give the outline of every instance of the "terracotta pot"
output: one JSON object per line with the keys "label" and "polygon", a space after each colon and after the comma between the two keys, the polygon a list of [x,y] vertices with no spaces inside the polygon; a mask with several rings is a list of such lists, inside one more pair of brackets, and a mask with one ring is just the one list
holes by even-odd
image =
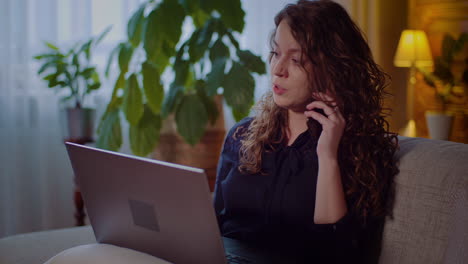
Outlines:
{"label": "terracotta pot", "polygon": [[224,119],[221,96],[215,99],[218,106],[219,115],[218,119],[214,125],[209,125],[206,130],[199,143],[193,146],[185,142],[181,136],[176,132],[176,124],[173,115],[164,121],[160,135],[160,138],[158,146],[151,156],[156,159],[198,168],[204,169],[208,179],[210,190],[213,191],[216,177],[216,171],[218,162],[226,131],[224,123]]}
{"label": "terracotta pot", "polygon": [[449,138],[453,121],[453,114],[431,111],[426,111],[425,114],[427,124],[430,138],[433,139],[445,140],[449,140]]}

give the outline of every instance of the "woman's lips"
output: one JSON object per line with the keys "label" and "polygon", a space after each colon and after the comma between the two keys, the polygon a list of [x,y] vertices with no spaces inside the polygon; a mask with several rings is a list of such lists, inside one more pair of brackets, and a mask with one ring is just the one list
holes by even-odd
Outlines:
{"label": "woman's lips", "polygon": [[274,93],[280,95],[284,94],[287,90],[277,85],[273,85],[273,89]]}

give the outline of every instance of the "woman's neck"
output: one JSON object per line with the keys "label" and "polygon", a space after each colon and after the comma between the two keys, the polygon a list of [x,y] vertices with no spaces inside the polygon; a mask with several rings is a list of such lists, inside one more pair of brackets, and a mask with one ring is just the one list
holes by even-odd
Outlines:
{"label": "woman's neck", "polygon": [[288,146],[293,144],[293,143],[299,135],[308,129],[307,124],[307,118],[304,114],[303,112],[295,112],[291,110],[288,110]]}

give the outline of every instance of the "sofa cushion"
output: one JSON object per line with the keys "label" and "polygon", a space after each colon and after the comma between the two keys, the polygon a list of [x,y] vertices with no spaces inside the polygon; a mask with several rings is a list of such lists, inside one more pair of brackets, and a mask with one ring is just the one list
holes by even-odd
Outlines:
{"label": "sofa cushion", "polygon": [[86,226],[82,227],[77,227],[29,233],[25,234],[20,234],[0,239],[0,263],[18,264],[43,263],[58,253],[66,249],[80,245],[92,243],[96,243],[96,241],[91,226]]}
{"label": "sofa cushion", "polygon": [[450,228],[449,239],[447,249],[445,252],[444,263],[468,263],[468,220],[468,189],[461,188],[459,192],[455,194],[455,198],[456,202],[454,205],[454,216],[449,224]]}
{"label": "sofa cushion", "polygon": [[92,244],[77,246],[66,250],[49,259],[45,264],[93,264],[97,263],[104,264],[126,264],[130,263],[135,264],[169,264],[171,263],[148,254],[125,248],[107,244],[99,244],[95,243]]}
{"label": "sofa cushion", "polygon": [[[451,263],[466,263],[467,241],[463,234],[467,234],[468,222],[466,195],[468,188],[468,145],[459,143],[418,138],[410,138],[400,137],[400,149],[397,153],[400,172],[395,179],[396,188],[395,201],[393,210],[394,218],[386,220],[379,263],[443,263],[445,259]],[[465,243],[462,246],[453,243]]]}

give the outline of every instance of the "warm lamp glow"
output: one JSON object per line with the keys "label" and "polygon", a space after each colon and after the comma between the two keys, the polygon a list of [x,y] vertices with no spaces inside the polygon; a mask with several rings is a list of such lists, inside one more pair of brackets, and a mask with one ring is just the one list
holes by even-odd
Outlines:
{"label": "warm lamp glow", "polygon": [[401,35],[398,46],[396,54],[394,58],[394,65],[398,67],[429,67],[433,65],[432,57],[429,46],[427,38],[425,32],[421,30],[404,30]]}
{"label": "warm lamp glow", "polygon": [[396,53],[394,59],[394,65],[398,67],[410,67],[410,75],[407,92],[407,116],[408,122],[406,126],[403,130],[403,135],[406,136],[413,137],[417,136],[417,131],[414,119],[414,98],[414,86],[416,82],[415,73],[416,75],[416,68],[421,67],[429,67],[433,65],[432,57],[426,35],[423,30],[404,30],[401,35]]}

